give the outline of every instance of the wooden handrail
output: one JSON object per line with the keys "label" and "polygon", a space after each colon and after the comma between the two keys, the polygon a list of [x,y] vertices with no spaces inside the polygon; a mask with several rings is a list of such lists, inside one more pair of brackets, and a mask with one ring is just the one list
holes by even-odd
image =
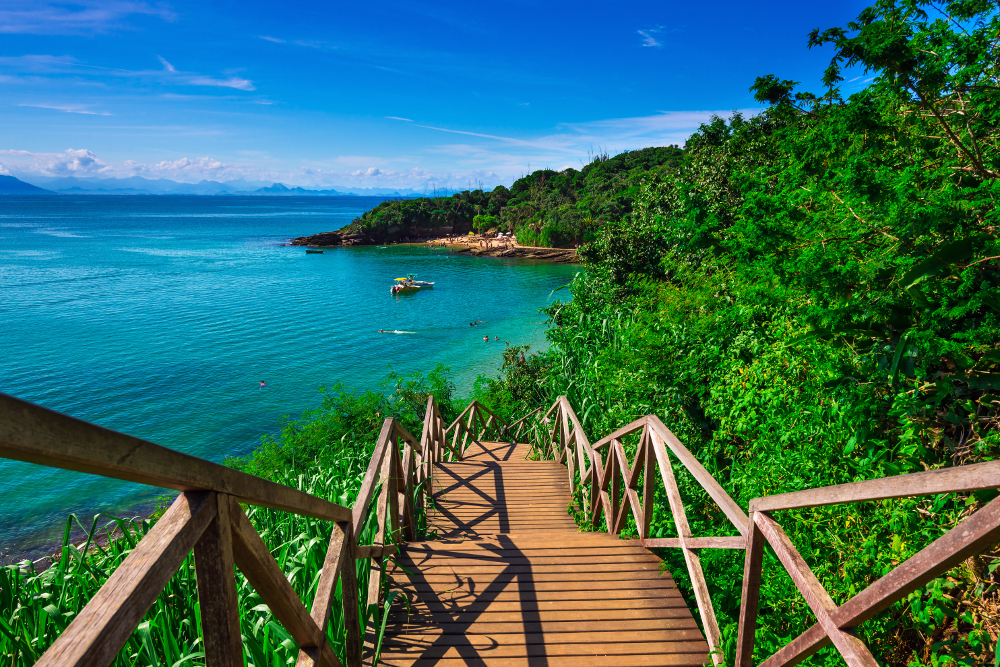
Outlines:
{"label": "wooden handrail", "polygon": [[235,496],[245,503],[331,521],[349,520],[350,510],[334,503],[279,484],[127,435],[0,393],[0,457],[92,474],[181,491],[208,490]]}
{"label": "wooden handrail", "polygon": [[[654,414],[640,418],[604,437],[591,447],[578,418],[565,396],[560,396],[538,421],[544,430],[534,429],[533,451],[567,464],[571,483],[584,497],[584,513],[595,526],[603,515],[609,532],[618,533],[625,527],[630,509],[644,547],[682,549],[713,661],[722,665],[719,630],[697,551],[703,548],[746,549],[735,667],[751,667],[759,600],[764,544],[769,544],[819,621],[765,661],[761,667],[784,667],[796,664],[832,642],[848,665],[874,667],[878,664],[866,646],[850,630],[973,555],[1000,542],[1000,497],[992,501],[845,603],[837,607],[771,513],[781,510],[936,494],[1000,488],[1000,461],[990,462],[773,495],[750,500],[749,517],[684,445]],[[671,453],[715,502],[741,535],[730,537],[695,537],[691,533],[671,464]],[[653,507],[651,485],[655,476],[654,465],[659,471],[678,534],[677,538],[650,538],[648,534]],[[634,460],[629,464],[621,438],[640,432]],[[535,410],[514,424],[520,424],[541,410]],[[639,495],[638,478],[643,475],[642,499]]]}
{"label": "wooden handrail", "polygon": [[[178,490],[182,492],[100,589],[36,663],[45,666],[109,665],[182,562],[193,549],[206,663],[212,667],[244,665],[233,565],[238,568],[300,648],[298,667],[342,665],[325,639],[335,590],[340,582],[347,639],[345,660],[350,667],[362,665],[361,603],[379,608],[384,557],[395,552],[395,544],[415,537],[416,515],[431,492],[433,465],[450,452],[445,426],[433,396],[429,396],[420,440],[415,439],[395,418],[385,418],[354,507],[347,508],[309,494],[55,412],[0,393],[0,457],[8,458]],[[241,502],[334,522],[312,612],[308,612],[241,507]],[[371,558],[370,588],[363,599],[358,588],[355,561]],[[499,418],[474,401],[464,412],[488,429]],[[358,537],[371,517],[376,525],[375,545],[358,545]],[[379,495],[372,518],[372,500],[376,490]],[[491,415],[488,421],[481,419],[484,411]]]}

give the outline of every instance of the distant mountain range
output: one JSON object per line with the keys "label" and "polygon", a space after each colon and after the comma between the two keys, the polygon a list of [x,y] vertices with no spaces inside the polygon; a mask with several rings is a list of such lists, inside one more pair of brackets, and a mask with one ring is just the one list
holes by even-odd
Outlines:
{"label": "distant mountain range", "polygon": [[52,191],[41,188],[35,186],[8,175],[0,175],[0,194],[54,194]]}
{"label": "distant mountain range", "polygon": [[62,177],[49,177],[18,174],[19,178],[12,176],[0,176],[0,194],[54,194],[121,195],[200,195],[223,196],[227,195],[254,196],[391,196],[408,198],[421,196],[425,193],[409,189],[371,188],[352,188],[340,186],[336,189],[312,190],[299,187],[290,187],[280,183],[270,183],[240,179],[223,182],[204,180],[194,184],[177,182],[167,179],[148,179],[136,176],[128,178]]}

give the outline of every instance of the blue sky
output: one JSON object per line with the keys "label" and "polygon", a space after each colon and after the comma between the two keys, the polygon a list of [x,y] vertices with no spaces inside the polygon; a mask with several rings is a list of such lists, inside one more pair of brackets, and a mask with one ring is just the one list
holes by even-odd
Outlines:
{"label": "blue sky", "polygon": [[[177,1],[173,2],[0,0],[0,173],[113,177],[142,176],[191,182],[242,178],[311,186],[430,188],[505,183],[535,168],[581,167],[590,153],[680,143],[711,114],[758,108],[748,90],[756,76],[772,73],[816,91],[830,52],[805,48],[810,29],[845,25],[867,4],[863,2],[719,2],[551,3],[510,1],[505,3]],[[846,94],[861,88],[868,75],[844,85]]]}

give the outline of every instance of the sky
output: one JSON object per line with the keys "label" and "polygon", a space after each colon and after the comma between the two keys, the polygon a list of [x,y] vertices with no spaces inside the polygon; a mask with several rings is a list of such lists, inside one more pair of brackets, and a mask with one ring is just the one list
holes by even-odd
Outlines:
{"label": "sky", "polygon": [[[460,188],[506,184],[538,168],[581,168],[593,154],[679,144],[713,115],[754,114],[760,107],[748,90],[757,76],[769,74],[802,82],[802,89],[817,91],[831,50],[806,48],[809,30],[845,25],[866,6],[866,2],[615,2],[379,2],[216,0],[149,2],[127,0],[0,0],[0,175],[166,178],[183,182],[243,179],[316,187]],[[848,94],[862,88],[871,75],[856,71],[842,89]]]}

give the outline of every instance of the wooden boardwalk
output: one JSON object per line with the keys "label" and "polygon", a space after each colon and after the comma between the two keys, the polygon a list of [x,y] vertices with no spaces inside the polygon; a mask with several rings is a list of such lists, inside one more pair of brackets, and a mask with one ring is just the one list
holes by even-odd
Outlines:
{"label": "wooden boardwalk", "polygon": [[380,664],[396,666],[418,665],[512,667],[709,665],[708,646],[668,572],[661,570],[661,560],[636,541],[627,541],[602,533],[580,533],[566,509],[572,501],[565,466],[551,461],[526,461],[528,445],[484,442],[471,444],[462,462],[437,463],[434,479],[435,508],[428,511],[429,523],[440,539],[406,544],[391,575],[393,587],[402,589],[408,604],[395,603],[390,614]]}

